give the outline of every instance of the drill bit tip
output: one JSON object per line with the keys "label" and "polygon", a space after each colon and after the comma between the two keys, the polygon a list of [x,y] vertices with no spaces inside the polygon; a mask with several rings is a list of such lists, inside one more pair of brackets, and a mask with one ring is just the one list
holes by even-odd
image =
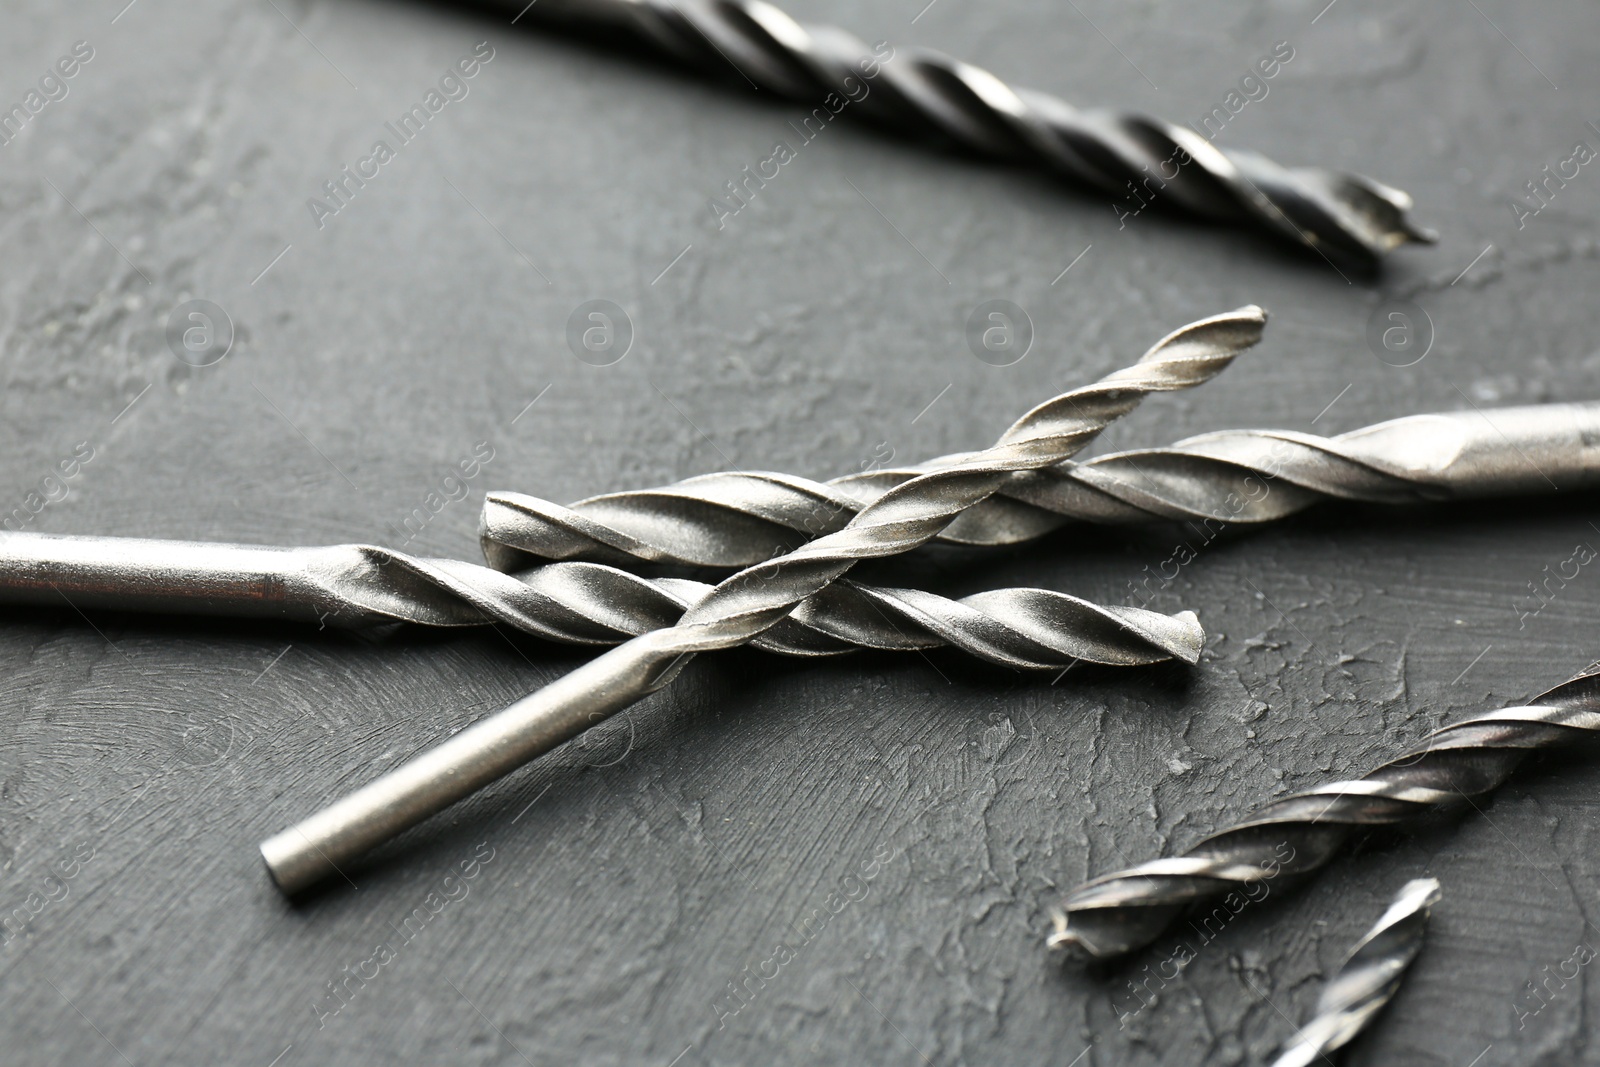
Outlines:
{"label": "drill bit tip", "polygon": [[1432,877],[1413,880],[1404,885],[1378,922],[1359,940],[1321,994],[1313,1018],[1304,1025],[1274,1061],[1272,1067],[1312,1067],[1357,1037],[1397,993],[1403,978],[1421,950],[1432,907],[1440,898],[1440,882]]}

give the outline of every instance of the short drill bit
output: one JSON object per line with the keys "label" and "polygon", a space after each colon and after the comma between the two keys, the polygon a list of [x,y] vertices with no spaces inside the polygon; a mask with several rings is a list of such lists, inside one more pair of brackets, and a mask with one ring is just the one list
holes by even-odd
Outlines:
{"label": "short drill bit", "polygon": [[1351,836],[1364,828],[1399,824],[1472,802],[1500,786],[1526,757],[1535,751],[1563,749],[1600,732],[1600,670],[1570,680],[1521,705],[1447,726],[1433,733],[1421,748],[1382,765],[1358,780],[1333,782],[1269,802],[1240,823],[1208,837],[1182,855],[1150,861],[1095,878],[1070,892],[1056,914],[1048,945],[1106,960],[1152,943],[1170,922],[1190,908],[1268,879],[1298,880],[1328,864]]}
{"label": "short drill bit", "polygon": [[992,447],[963,462],[921,476],[895,488],[856,515],[849,526],[792,552],[727,578],[691,607],[675,625],[636,637],[503,710],[462,730],[452,738],[262,844],[261,853],[278,885],[289,893],[304,889],[379,844],[669,683],[699,653],[742,645],[762,634],[863,560],[898,555],[929,541],[960,512],[991,494],[1015,472],[1053,465],[1080,451],[1108,424],[1154,392],[1189,388],[1209,379],[1260,338],[1265,313],[1252,306],[1192,323],[1154,345],[1138,363],[1042,403],[1013,424]]}
{"label": "short drill bit", "polygon": [[1271,1067],[1312,1067],[1316,1062],[1331,1063],[1328,1057],[1362,1032],[1398,991],[1406,972],[1421,950],[1432,907],[1440,898],[1440,884],[1435,878],[1422,878],[1406,883],[1379,921],[1361,938],[1322,993],[1313,1018],[1299,1031]]}
{"label": "short drill bit", "polygon": [[[551,641],[580,645],[610,645],[674,623],[713,588],[705,583],[673,578],[648,579],[598,563],[555,563],[512,575],[463,561],[417,557],[379,546],[355,544],[305,548],[0,532],[0,604],[70,605],[76,608],[274,618],[346,627],[401,623],[451,627],[501,623]],[[1103,607],[1066,594],[1037,589],[998,589],[955,600],[914,589],[891,589],[842,581],[822,591],[752,643],[754,647],[791,656],[830,656],[858,649],[919,650],[948,645],[993,663],[1020,669],[1062,668],[1075,661],[1132,667],[1173,658],[1196,663],[1204,634],[1191,611],[1171,616],[1131,607]]]}
{"label": "short drill bit", "polygon": [[[1328,499],[1396,504],[1589,488],[1600,482],[1600,402],[1537,405],[1409,416],[1328,438],[1286,430],[1230,430],[1194,436],[1169,447],[1127,451],[1014,475],[997,493],[959,516],[939,536],[945,542],[987,546],[1020,543],[1074,523],[1117,524],[1153,521],[1248,524],[1277,520]],[[730,472],[705,475],[657,489],[609,494],[563,506],[519,493],[490,492],[483,515],[483,549],[493,565],[505,569],[544,559],[587,559],[635,565],[641,562],[704,567],[747,566],[844,526],[855,513],[898,483],[965,458],[951,455],[919,466],[866,472],[823,483],[771,472]]]}
{"label": "short drill bit", "polygon": [[876,124],[988,158],[1038,167],[1124,202],[1118,217],[1138,213],[1149,203],[1223,223],[1255,226],[1298,246],[1319,252],[1337,266],[1371,271],[1384,254],[1406,243],[1432,243],[1437,236],[1407,220],[1413,201],[1406,193],[1365,177],[1313,167],[1286,168],[1253,151],[1221,149],[1195,129],[1132,113],[1079,109],[1052,95],[1011,87],[986,70],[927,49],[897,49],[887,61],[857,37],[838,27],[802,25],[764,0],[542,0],[522,11],[528,18],[623,34],[700,70],[736,73],[761,90],[817,108],[824,123],[843,110]]}

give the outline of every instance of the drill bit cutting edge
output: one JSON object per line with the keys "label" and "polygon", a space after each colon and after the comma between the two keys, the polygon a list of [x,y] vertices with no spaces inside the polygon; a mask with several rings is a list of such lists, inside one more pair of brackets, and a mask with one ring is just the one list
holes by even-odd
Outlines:
{"label": "drill bit cutting edge", "polygon": [[[553,563],[515,575],[456,560],[417,557],[369,544],[290,548],[107,537],[80,537],[0,531],[0,603],[285,619],[343,627],[403,622],[446,627],[501,623],[545,639],[576,645],[610,645],[674,623],[713,587],[685,579],[647,579],[597,563]],[[1193,612],[1166,615],[1134,607],[1104,607],[1061,593],[1038,589],[998,589],[955,600],[919,590],[880,588],[846,581],[823,590],[753,642],[753,647],[790,656],[833,656],[858,649],[919,650],[949,645],[993,663],[1020,669],[1056,669],[1077,661],[1126,667],[1176,658],[1196,663],[1204,635]]]}
{"label": "drill bit cutting edge", "polygon": [[771,628],[862,560],[899,555],[929,541],[959,513],[995,492],[1014,472],[1055,465],[1086,447],[1111,421],[1131,410],[1152,393],[1189,388],[1207,381],[1260,339],[1266,313],[1249,306],[1192,323],[1160,340],[1137,363],[1044,402],[1020,418],[992,446],[961,463],[922,475],[894,488],[854,516],[849,526],[788,554],[730,576],[690,608],[675,625],[636,637],[497,713],[469,726],[438,746],[262,843],[262,855],[277,884],[288,893],[306,889],[371,849],[671,682],[698,653],[743,645]]}
{"label": "drill bit cutting edge", "polygon": [[1397,993],[1404,977],[1421,950],[1432,907],[1440,898],[1440,883],[1434,878],[1422,878],[1406,883],[1379,921],[1359,940],[1321,994],[1314,1017],[1305,1024],[1275,1061],[1271,1067],[1311,1067],[1358,1036]]}
{"label": "drill bit cutting edge", "polygon": [[1600,733],[1600,670],[1558,685],[1527,703],[1444,727],[1430,735],[1420,748],[1384,764],[1359,779],[1329,783],[1271,801],[1234,826],[1206,838],[1180,856],[1154,860],[1095,878],[1071,891],[1056,914],[1048,946],[1073,950],[1099,960],[1116,957],[1148,945],[1175,919],[1192,906],[1221,898],[1266,878],[1295,880],[1327,865],[1351,836],[1363,828],[1399,824],[1466,804],[1498,788],[1532,752],[1564,748]]}
{"label": "drill bit cutting edge", "polygon": [[[1329,499],[1395,504],[1588,488],[1600,483],[1600,401],[1407,416],[1329,438],[1284,430],[1233,430],[1201,434],[1167,447],[1128,451],[1016,474],[992,496],[962,513],[938,535],[941,541],[973,545],[1006,545],[1039,537],[1072,523],[1115,524],[1152,521],[1251,524],[1277,520]],[[490,492],[483,515],[483,549],[492,566],[507,570],[544,560],[588,559],[634,566],[641,562],[706,567],[748,566],[846,525],[854,514],[897,484],[967,458],[957,454],[912,467],[874,471],[822,482],[767,472],[726,472],[691,478],[663,488],[601,495],[565,507],[519,493]]]}
{"label": "drill bit cutting edge", "polygon": [[979,156],[1035,166],[1123,200],[1160,205],[1219,222],[1252,225],[1346,267],[1369,271],[1388,252],[1406,243],[1432,243],[1437,237],[1406,219],[1413,200],[1404,192],[1367,178],[1313,167],[1286,168],[1254,152],[1221,149],[1195,129],[1135,114],[1076,108],[1055,96],[1012,87],[981,68],[926,49],[892,49],[888,58],[842,28],[803,25],[764,0],[544,0],[536,5],[511,4],[522,17],[628,36],[702,71],[735,74],[749,85],[816,108],[825,121],[845,109],[871,122],[927,140],[948,143]]}

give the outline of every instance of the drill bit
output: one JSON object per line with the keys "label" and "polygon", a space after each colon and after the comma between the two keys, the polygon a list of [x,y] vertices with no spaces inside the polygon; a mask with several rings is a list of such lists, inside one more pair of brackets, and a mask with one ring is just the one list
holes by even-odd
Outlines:
{"label": "drill bit", "polygon": [[[548,640],[576,645],[609,645],[674,623],[713,587],[685,579],[647,579],[599,563],[557,563],[512,575],[463,561],[415,557],[383,547],[357,544],[302,548],[0,532],[0,603],[70,605],[76,608],[259,617],[350,627],[402,622],[445,627],[501,623]],[[831,656],[858,649],[919,650],[949,645],[993,663],[1020,669],[1062,668],[1075,661],[1130,667],[1175,658],[1197,662],[1204,632],[1191,611],[1170,616],[1132,607],[1102,607],[1069,595],[1038,589],[998,589],[955,600],[913,589],[888,589],[841,581],[802,603],[797,611],[751,643],[760,649],[792,656]]]}
{"label": "drill bit", "polygon": [[1370,272],[1384,254],[1406,243],[1433,243],[1437,236],[1407,220],[1413,201],[1406,193],[1365,177],[1313,167],[1286,168],[1253,151],[1220,149],[1202,131],[1137,114],[1077,108],[1054,96],[1010,86],[986,70],[927,49],[892,49],[888,59],[842,28],[803,25],[764,0],[543,0],[518,14],[638,41],[690,66],[718,73],[735,71],[751,86],[812,107],[823,126],[844,109],[875,124],[987,158],[1037,167],[1125,202],[1119,218],[1155,204],[1222,223],[1248,225],[1318,253],[1338,267]]}
{"label": "drill bit", "polygon": [[[1408,416],[1328,438],[1285,430],[1234,430],[1202,434],[1166,448],[1140,449],[1016,474],[993,496],[965,511],[939,534],[945,542],[989,546],[1019,543],[1074,523],[1116,524],[1152,521],[1255,524],[1279,519],[1328,499],[1396,504],[1588,488],[1600,481],[1600,401]],[[636,565],[640,562],[705,567],[748,566],[844,526],[855,513],[899,483],[966,458],[948,455],[919,466],[866,472],[823,483],[781,474],[734,472],[703,475],[662,488],[592,497],[565,507],[519,493],[490,492],[483,513],[483,548],[492,565],[504,570],[543,559],[586,559]]]}
{"label": "drill bit", "polygon": [[1147,945],[1185,910],[1275,877],[1296,880],[1328,864],[1348,838],[1363,828],[1399,824],[1465,804],[1494,790],[1534,751],[1563,749],[1600,731],[1600,670],[1556,686],[1527,703],[1441,728],[1428,737],[1423,747],[1384,764],[1358,780],[1334,782],[1271,801],[1238,824],[1210,836],[1180,856],[1154,860],[1092,879],[1070,892],[1055,916],[1049,947],[1071,949],[1097,959],[1113,958]]}
{"label": "drill bit", "polygon": [[1313,1017],[1297,1034],[1271,1067],[1311,1067],[1354,1039],[1394,997],[1408,969],[1421,950],[1432,907],[1440,898],[1440,884],[1435,878],[1419,878],[1406,884],[1379,920],[1357,943],[1332,980],[1324,988]]}
{"label": "drill bit", "polygon": [[738,646],[762,634],[863,560],[898,555],[929,541],[960,512],[991,494],[1016,471],[1053,465],[1082,449],[1113,419],[1129,411],[1150,393],[1191,387],[1209,379],[1259,339],[1264,322],[1262,309],[1251,306],[1189,324],[1155,344],[1137,364],[1046,401],[1017,420],[992,447],[962,463],[925,474],[895,488],[856,515],[848,527],[723,581],[688,610],[675,625],[636,637],[501,711],[462,730],[447,741],[261,844],[262,854],[280,889],[295,893],[336,872],[363,853],[669,683],[699,653]]}

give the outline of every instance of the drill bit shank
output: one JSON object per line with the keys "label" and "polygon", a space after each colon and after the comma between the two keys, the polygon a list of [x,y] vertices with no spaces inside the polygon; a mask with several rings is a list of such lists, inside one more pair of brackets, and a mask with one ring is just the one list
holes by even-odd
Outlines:
{"label": "drill bit shank", "polygon": [[[1329,438],[1283,430],[1231,430],[1194,436],[1167,448],[1141,449],[1016,474],[991,497],[967,510],[941,532],[939,540],[970,545],[1012,545],[1075,523],[1119,524],[1160,520],[1256,524],[1283,518],[1327,499],[1395,504],[1584,489],[1600,484],[1600,401],[1408,416]],[[598,496],[565,507],[518,493],[489,493],[483,514],[483,549],[493,565],[505,569],[544,559],[587,559],[635,565],[640,562],[709,567],[748,566],[847,524],[852,515],[896,485],[966,458],[948,455],[919,466],[868,472],[821,483],[782,474],[730,472],[695,477],[664,488]]]}
{"label": "drill bit shank", "polygon": [[264,860],[281,889],[294,893],[339,870],[341,865],[670,682],[698,653],[737,646],[765,632],[862,560],[897,555],[929,541],[959,513],[993,493],[1014,472],[1054,465],[1082,449],[1112,420],[1129,411],[1150,393],[1191,387],[1209,379],[1259,339],[1265,316],[1259,308],[1249,307],[1187,325],[1159,342],[1136,364],[1047,401],[1023,416],[990,448],[964,462],[920,476],[893,489],[857,514],[848,527],[723,581],[685,613],[676,625],[636,637],[496,714],[462,730],[446,742],[261,844]]}
{"label": "drill bit shank", "polygon": [[1500,787],[1527,756],[1537,751],[1562,749],[1600,733],[1600,673],[1589,673],[1554,688],[1527,703],[1448,726],[1430,735],[1423,747],[1389,762],[1356,780],[1334,782],[1272,801],[1236,825],[1208,837],[1182,855],[1150,861],[1090,880],[1066,895],[1048,944],[1104,960],[1149,945],[1174,918],[1193,905],[1216,899],[1268,877],[1298,880],[1329,863],[1351,836],[1366,828],[1400,824],[1467,803]]}

